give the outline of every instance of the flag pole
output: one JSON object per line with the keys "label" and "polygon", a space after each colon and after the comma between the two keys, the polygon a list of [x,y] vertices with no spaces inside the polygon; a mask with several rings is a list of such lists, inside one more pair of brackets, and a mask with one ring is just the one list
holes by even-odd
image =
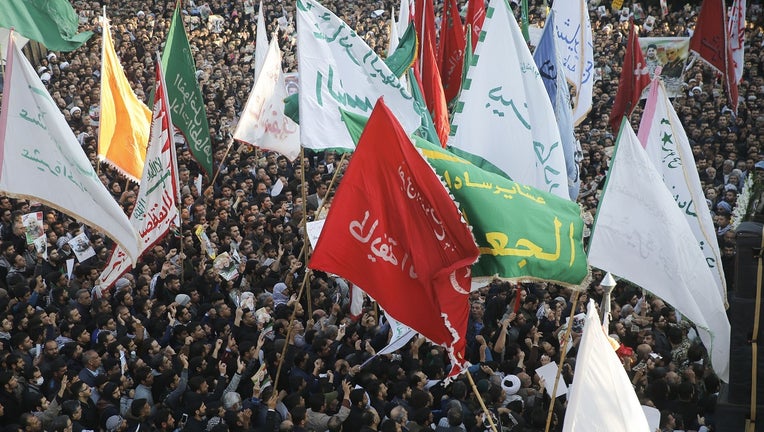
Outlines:
{"label": "flag pole", "polygon": [[222,158],[221,163],[215,173],[207,189],[209,190],[210,189],[214,188],[214,184],[220,172],[229,152],[232,147],[234,141],[232,137],[230,140],[228,144],[225,152]]}
{"label": "flag pole", "polygon": [[[301,145],[300,149],[301,179],[300,185],[303,209],[302,220],[302,228],[305,232],[303,245],[298,261],[304,257],[306,268],[307,268],[308,257],[309,239],[307,233],[307,203],[305,185],[305,152],[304,146]],[[306,295],[308,316],[312,316],[312,302],[310,290],[307,290]],[[303,286],[308,277],[308,272],[307,270],[303,282]]]}
{"label": "flag pole", "polygon": [[488,420],[490,425],[493,432],[498,432],[496,426],[493,421],[493,418],[490,412],[487,408],[481,396],[471,375],[469,371],[466,371],[466,374],[472,389],[478,400],[480,405]]}
{"label": "flag pole", "polygon": [[[347,155],[347,152],[344,152],[340,160],[339,167],[335,170],[332,178],[328,187],[326,196],[328,196],[334,186],[337,176]],[[324,207],[326,202],[325,198],[316,211],[315,216],[316,218],[320,215],[321,211]]]}
{"label": "flag pole", "polygon": [[[312,273],[311,269],[307,268],[298,294],[297,301],[293,307],[292,313],[289,320],[289,324],[287,327],[287,333],[285,337],[285,343],[282,349],[273,385],[275,390],[277,387],[282,367],[283,366],[286,353],[293,328],[292,323],[295,319],[297,308],[307,283],[307,281]],[[309,289],[306,291],[309,293]]]}
{"label": "flag pole", "polygon": [[565,355],[569,338],[572,331],[574,317],[576,313],[577,304],[579,299],[579,291],[574,291],[573,296],[572,305],[567,327],[560,350],[560,357],[551,396],[550,394],[550,403],[546,423],[545,432],[549,432],[554,408],[554,404],[557,390],[562,370],[562,367],[565,360]]}

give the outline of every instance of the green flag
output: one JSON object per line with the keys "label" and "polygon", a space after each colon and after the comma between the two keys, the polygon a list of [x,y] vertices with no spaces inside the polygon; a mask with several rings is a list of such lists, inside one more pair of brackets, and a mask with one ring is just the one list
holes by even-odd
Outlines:
{"label": "green flag", "polygon": [[162,65],[164,70],[173,123],[184,135],[190,150],[202,169],[213,176],[211,140],[203,97],[195,75],[195,66],[179,8],[176,7],[168,34],[165,48],[162,55]]}
{"label": "green flag", "polygon": [[77,33],[79,22],[79,17],[69,2],[65,0],[1,0],[0,5],[0,28],[12,28],[24,37],[40,42],[50,50],[59,51],[72,51],[80,47],[93,35],[92,31]]}
{"label": "green flag", "polygon": [[[419,137],[413,136],[414,143],[438,174],[444,179],[449,191],[459,205],[465,219],[471,226],[481,253],[480,258],[472,267],[472,278],[480,282],[489,282],[495,275],[508,280],[524,281],[543,280],[574,288],[581,287],[588,279],[589,274],[587,260],[583,245],[583,224],[578,204],[540,190],[514,182],[502,176],[482,169],[449,151]],[[357,142],[367,121],[365,117],[344,111],[342,117],[353,140]]]}

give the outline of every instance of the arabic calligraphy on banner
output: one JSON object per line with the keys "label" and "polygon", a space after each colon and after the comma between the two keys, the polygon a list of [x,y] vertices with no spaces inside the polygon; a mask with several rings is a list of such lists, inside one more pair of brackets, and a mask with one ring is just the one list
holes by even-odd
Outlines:
{"label": "arabic calligraphy on banner", "polygon": [[445,150],[423,140],[414,138],[416,145],[443,180],[459,205],[463,215],[471,226],[481,254],[480,259],[472,267],[472,278],[485,279],[498,275],[503,278],[517,280],[547,280],[574,287],[586,280],[588,268],[583,246],[583,223],[578,205],[570,201],[531,187],[522,185],[481,169]]}
{"label": "arabic calligraphy on banner", "polygon": [[[370,217],[370,211],[365,211],[362,220],[355,220],[351,221],[348,228],[351,236],[363,244],[369,244],[369,253],[366,258],[371,262],[376,263],[379,261],[388,263],[395,267],[412,279],[417,279],[416,273],[413,267],[413,262],[410,262],[410,256],[408,251],[404,251],[404,246],[400,245],[393,237],[384,232],[376,233],[380,218],[376,218],[367,231],[366,225]],[[400,262],[396,254],[396,247],[398,247],[398,256],[402,256]]]}

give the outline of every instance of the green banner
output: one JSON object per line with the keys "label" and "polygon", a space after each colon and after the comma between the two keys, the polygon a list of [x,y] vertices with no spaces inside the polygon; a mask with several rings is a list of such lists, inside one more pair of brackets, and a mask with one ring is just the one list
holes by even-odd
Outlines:
{"label": "green banner", "polygon": [[[465,219],[471,226],[481,254],[477,263],[472,266],[472,278],[485,282],[496,276],[506,279],[520,281],[544,280],[573,288],[579,287],[588,280],[589,273],[587,260],[583,245],[583,224],[579,206],[575,203],[546,192],[514,182],[504,177],[484,170],[445,149],[414,135],[414,142],[434,169],[444,180],[451,194],[458,203]],[[342,117],[354,141],[358,141],[367,119],[361,116],[342,111]]]}
{"label": "green banner", "polygon": [[0,27],[14,30],[26,38],[39,42],[49,49],[55,51],[72,51],[80,47],[93,35],[92,31],[77,33],[79,22],[79,17],[69,2],[65,0],[1,0],[0,5]]}
{"label": "green banner", "polygon": [[183,24],[180,10],[176,7],[168,34],[166,45],[162,55],[162,65],[164,70],[173,123],[183,134],[193,155],[203,170],[213,176],[211,137],[203,97],[195,74],[196,70],[190,47]]}

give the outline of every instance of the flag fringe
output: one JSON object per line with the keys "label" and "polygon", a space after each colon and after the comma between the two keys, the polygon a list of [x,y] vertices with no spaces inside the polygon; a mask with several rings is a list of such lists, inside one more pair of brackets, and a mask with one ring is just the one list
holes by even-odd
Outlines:
{"label": "flag fringe", "polygon": [[134,183],[140,183],[140,179],[137,178],[120,167],[106,157],[102,155],[98,155],[99,163],[104,163],[110,167],[114,169],[121,175],[125,177],[130,181]]}

